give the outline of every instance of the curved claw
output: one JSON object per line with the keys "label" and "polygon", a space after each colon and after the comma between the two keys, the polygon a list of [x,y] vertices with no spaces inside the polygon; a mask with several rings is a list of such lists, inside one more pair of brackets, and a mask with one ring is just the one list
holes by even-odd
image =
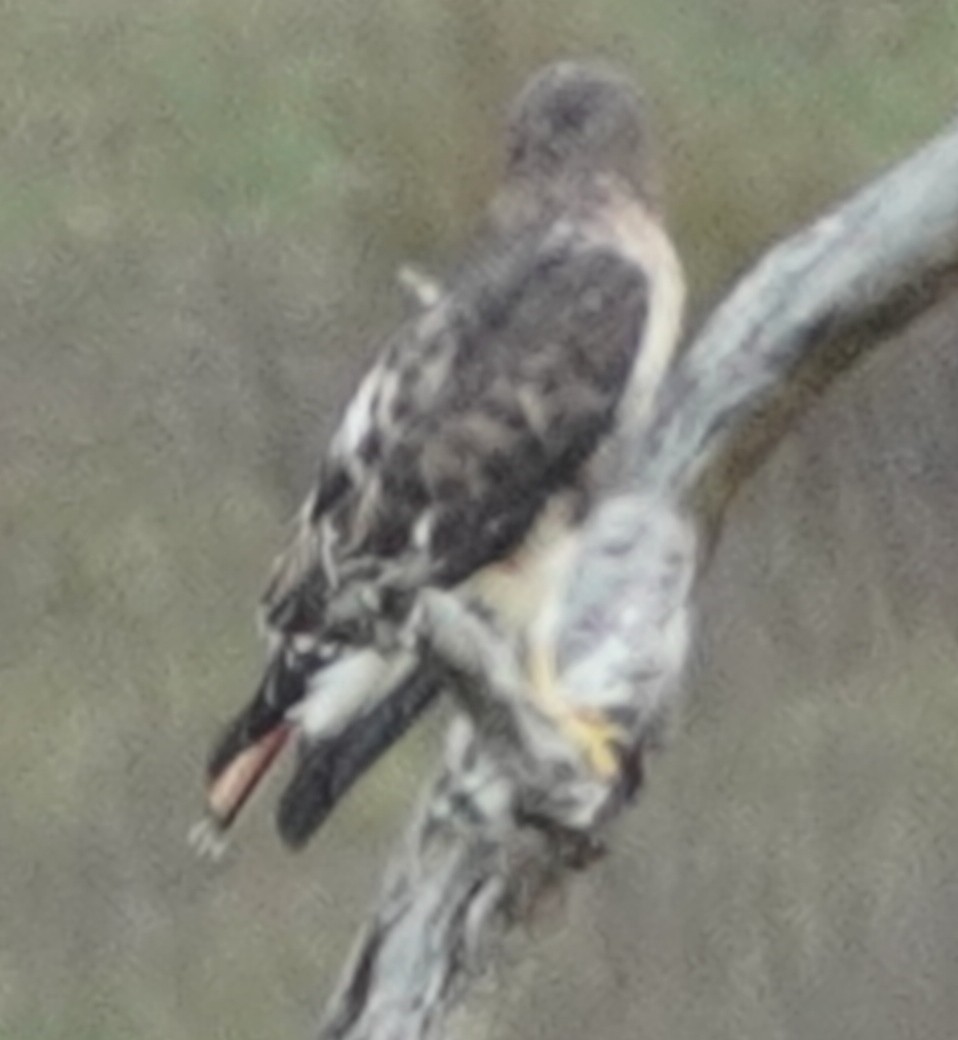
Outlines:
{"label": "curved claw", "polygon": [[584,757],[592,771],[601,779],[607,781],[615,779],[622,769],[621,748],[628,746],[629,738],[625,730],[608,719],[597,709],[573,705],[563,691],[553,656],[546,646],[534,642],[529,649],[527,665],[531,691],[537,706]]}

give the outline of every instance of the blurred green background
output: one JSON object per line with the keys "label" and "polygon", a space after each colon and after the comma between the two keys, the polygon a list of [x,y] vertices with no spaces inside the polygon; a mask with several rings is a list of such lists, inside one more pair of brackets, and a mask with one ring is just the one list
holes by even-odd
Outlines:
{"label": "blurred green background", "polygon": [[[215,871],[192,861],[184,837],[199,808],[203,757],[218,724],[249,691],[260,659],[251,606],[343,399],[403,306],[392,274],[407,259],[438,268],[470,231],[497,175],[501,107],[530,72],[554,56],[607,55],[635,74],[656,113],[674,228],[700,313],[759,249],[922,141],[951,116],[958,93],[957,0],[580,0],[523,4],[489,0],[165,0],[4,0],[0,5],[0,594],[0,1040],[308,1037],[411,802],[438,754],[438,718],[386,760],[303,855],[288,855],[273,836],[268,802],[254,808],[227,865]],[[671,752],[656,763],[645,800],[620,829],[615,854],[577,885],[553,923],[522,942],[471,1006],[467,1035],[719,1040],[952,1038],[958,1028],[958,530],[958,308],[943,306],[848,379],[806,418],[735,505],[708,585],[685,725]]]}

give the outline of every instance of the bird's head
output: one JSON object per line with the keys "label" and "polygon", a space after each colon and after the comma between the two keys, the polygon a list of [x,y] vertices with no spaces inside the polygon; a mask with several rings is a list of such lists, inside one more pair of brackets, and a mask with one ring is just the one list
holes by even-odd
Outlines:
{"label": "bird's head", "polygon": [[548,66],[533,77],[521,91],[512,106],[507,122],[507,167],[510,175],[525,179],[573,179],[596,174],[615,174],[623,178],[641,195],[647,195],[649,173],[647,132],[642,103],[636,90],[627,78],[600,65],[560,62]]}

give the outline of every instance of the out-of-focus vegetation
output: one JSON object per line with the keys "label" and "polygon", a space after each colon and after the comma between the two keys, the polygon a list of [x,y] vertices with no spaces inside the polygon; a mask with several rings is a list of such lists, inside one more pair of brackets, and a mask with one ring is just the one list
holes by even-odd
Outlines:
{"label": "out-of-focus vegetation", "polygon": [[[203,755],[216,725],[248,691],[259,661],[250,609],[285,520],[311,476],[311,460],[381,333],[403,310],[391,274],[406,259],[439,265],[465,236],[496,177],[501,106],[533,68],[558,55],[606,54],[635,72],[656,112],[676,234],[701,307],[760,247],[922,140],[951,114],[958,91],[958,6],[951,0],[572,0],[535,4],[482,1],[169,0],[161,5],[109,0],[9,0],[0,7],[0,660],[5,710],[0,746],[0,1038],[22,1040],[306,1036],[438,741],[434,723],[389,757],[303,856],[288,856],[274,839],[265,805],[250,814],[239,856],[219,875],[192,862],[183,839],[198,806]],[[481,1036],[732,1038],[952,1037],[958,1017],[958,649],[955,645],[958,481],[958,313],[940,312],[853,377],[810,415],[736,506],[705,595],[703,633],[686,732],[654,771],[646,802],[622,827],[617,852],[571,895],[566,923],[504,969],[471,1024]]]}

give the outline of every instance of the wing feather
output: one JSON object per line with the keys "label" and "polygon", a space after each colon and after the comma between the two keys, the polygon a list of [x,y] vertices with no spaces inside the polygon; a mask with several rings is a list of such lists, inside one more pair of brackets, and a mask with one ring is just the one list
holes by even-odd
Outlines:
{"label": "wing feather", "polygon": [[[404,566],[416,577],[448,587],[516,547],[551,494],[569,482],[613,424],[617,407],[640,347],[649,304],[649,276],[640,263],[609,244],[567,227],[529,238],[464,274],[434,309],[401,330],[351,402],[324,466],[328,476],[304,512],[299,530],[267,594],[266,605],[273,626],[300,630],[321,624],[322,603],[332,577],[322,563],[320,547],[327,542],[334,570],[343,565],[370,577],[385,568],[400,583]],[[336,495],[327,490],[338,479]]]}

